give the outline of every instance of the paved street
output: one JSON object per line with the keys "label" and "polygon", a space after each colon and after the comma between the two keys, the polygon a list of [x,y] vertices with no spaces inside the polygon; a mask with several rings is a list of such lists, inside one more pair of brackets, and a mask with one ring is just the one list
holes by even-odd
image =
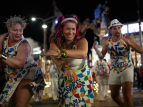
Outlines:
{"label": "paved street", "polygon": [[[32,97],[32,100],[31,98],[30,105],[33,107],[58,107],[58,101],[54,101],[51,97],[50,99],[47,95],[44,95],[42,98],[42,102],[40,103],[35,102]],[[92,107],[118,107],[118,106],[111,98],[110,94],[109,92],[109,96],[105,97],[106,101],[102,102],[99,102],[98,97],[98,96],[99,95],[95,94],[94,102],[94,106]],[[143,107],[143,92],[141,92],[135,87],[136,88],[132,88],[132,97],[134,105],[134,107]]]}

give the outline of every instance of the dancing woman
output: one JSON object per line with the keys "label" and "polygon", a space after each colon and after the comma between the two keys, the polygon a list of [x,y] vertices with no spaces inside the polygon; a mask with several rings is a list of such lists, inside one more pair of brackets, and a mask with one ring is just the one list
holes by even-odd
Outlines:
{"label": "dancing woman", "polygon": [[8,31],[8,33],[4,33],[0,38],[0,53],[1,51],[0,57],[5,64],[6,64],[6,68],[7,82],[4,89],[0,96],[0,105],[1,107],[5,106],[12,98],[12,102],[14,102],[14,107],[25,107],[29,106],[28,104],[34,92],[35,95],[37,93],[44,88],[45,84],[44,80],[42,76],[42,72],[40,68],[36,65],[31,55],[31,47],[27,40],[25,39],[23,35],[23,31],[26,26],[26,23],[24,19],[20,17],[14,16],[7,20],[6,24]]}
{"label": "dancing woman", "polygon": [[60,100],[59,105],[59,107],[67,107],[71,106],[76,107],[91,107],[93,104],[94,95],[93,92],[93,84],[92,75],[87,65],[87,58],[86,58],[88,50],[88,43],[86,39],[84,38],[80,32],[80,25],[78,19],[76,15],[68,15],[64,16],[62,15],[57,18],[58,22],[56,26],[55,24],[53,31],[53,34],[50,39],[50,50],[45,54],[42,55],[45,56],[50,56],[52,60],[56,65],[56,66],[60,68],[58,84],[59,100]]}

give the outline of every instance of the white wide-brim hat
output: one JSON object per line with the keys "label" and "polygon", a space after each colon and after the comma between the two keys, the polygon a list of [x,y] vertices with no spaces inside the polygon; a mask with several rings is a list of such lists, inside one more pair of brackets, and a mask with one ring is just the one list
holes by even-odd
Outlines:
{"label": "white wide-brim hat", "polygon": [[107,28],[109,29],[114,26],[122,26],[124,25],[117,20],[118,19],[113,19],[111,22],[109,27]]}

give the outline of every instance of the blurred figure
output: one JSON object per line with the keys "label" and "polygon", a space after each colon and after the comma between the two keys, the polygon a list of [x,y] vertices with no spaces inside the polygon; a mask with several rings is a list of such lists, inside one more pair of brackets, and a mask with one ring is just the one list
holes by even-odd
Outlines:
{"label": "blurred figure", "polygon": [[37,62],[37,66],[41,68],[43,76],[44,78],[45,74],[45,67],[43,66],[42,59],[39,59]]}
{"label": "blurred figure", "polygon": [[45,67],[45,73],[44,78],[47,80],[49,80],[49,74],[50,64],[46,64]]}
{"label": "blurred figure", "polygon": [[140,80],[141,84],[141,92],[143,92],[143,66],[140,66],[139,71]]}
{"label": "blurred figure", "polygon": [[0,59],[0,94],[1,94],[6,83],[6,76],[4,70],[6,66],[5,66],[4,62]]}
{"label": "blurred figure", "polygon": [[58,93],[58,69],[55,64],[51,61],[51,66],[49,72],[49,82],[51,82],[51,84],[49,92],[49,97],[52,97],[54,99],[52,100],[57,100],[58,98],[57,99]]}
{"label": "blurred figure", "polygon": [[[36,102],[41,102],[42,101],[41,98],[43,94],[43,90],[40,90],[39,93],[34,94],[34,98]],[[37,66],[41,68],[43,78],[44,78],[45,72],[45,68],[43,66],[42,59],[39,59],[37,62]]]}
{"label": "blurred figure", "polygon": [[[110,72],[110,65],[107,63],[106,59],[103,60],[106,62],[109,69],[109,72],[107,73],[106,74],[106,78],[103,78],[107,81],[108,81]],[[104,90],[105,94],[104,92],[105,97],[108,96],[108,92],[109,86],[108,84],[105,84],[105,92]]]}
{"label": "blurred figure", "polygon": [[140,85],[141,81],[140,74],[139,75],[140,68],[138,66],[136,74],[137,80],[138,86],[137,84],[139,91],[140,89]]}
{"label": "blurred figure", "polygon": [[[51,65],[47,64],[45,66],[45,72],[44,79],[46,83],[47,85],[50,85],[48,84],[47,83],[48,81],[49,83],[49,70],[50,66]],[[43,95],[48,95],[49,91],[49,87],[50,86],[45,86],[43,91]]]}
{"label": "blurred figure", "polygon": [[107,91],[106,93],[107,90],[106,88],[108,87],[106,86],[108,83],[109,82],[105,79],[107,79],[109,75],[109,70],[108,66],[106,62],[100,58],[98,59],[100,60],[97,60],[92,68],[92,71],[95,72],[96,79],[98,84],[98,93],[99,101],[104,101],[105,99],[104,100],[105,94],[107,95]]}

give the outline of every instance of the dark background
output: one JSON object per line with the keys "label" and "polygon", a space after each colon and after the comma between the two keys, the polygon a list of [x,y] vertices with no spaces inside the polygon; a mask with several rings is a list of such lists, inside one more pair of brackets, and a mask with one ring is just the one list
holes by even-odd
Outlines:
{"label": "dark background", "polygon": [[[53,0],[6,0],[1,3],[0,10],[1,15],[0,16],[0,34],[7,32],[4,22],[6,22],[6,18],[10,18],[10,16],[19,15],[23,16],[27,19],[27,23],[29,23],[26,28],[24,32],[24,36],[26,37],[30,37],[37,41],[41,43],[43,42],[43,30],[42,26],[43,22],[40,20],[38,20],[34,22],[31,21],[31,18],[34,17],[49,18],[47,17],[53,16],[53,4],[52,6]],[[105,0],[55,0],[56,2],[56,4],[60,11],[64,14],[76,14],[80,20],[81,24],[86,18],[90,18],[91,21],[94,20],[94,11],[99,3],[103,5],[105,2]],[[138,16],[137,9],[138,11],[137,4],[137,0],[107,0],[108,2],[108,6],[110,7],[109,16],[110,20],[117,18],[120,22],[125,23],[133,22],[137,22],[138,18]],[[143,18],[143,0],[140,0],[140,14],[142,20]],[[48,26],[47,39],[51,32],[51,27],[52,23],[49,23]]]}

